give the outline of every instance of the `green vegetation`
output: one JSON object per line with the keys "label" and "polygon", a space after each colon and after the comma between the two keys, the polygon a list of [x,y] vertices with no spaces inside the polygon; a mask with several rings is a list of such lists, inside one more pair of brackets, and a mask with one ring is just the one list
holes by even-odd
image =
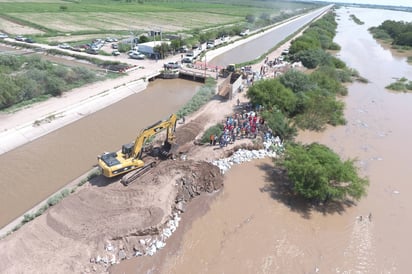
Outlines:
{"label": "green vegetation", "polygon": [[409,48],[412,47],[412,23],[408,22],[401,21],[385,20],[381,25],[377,27],[372,27],[368,29],[373,35],[374,38],[383,40],[390,41],[392,45],[401,46],[405,46]]}
{"label": "green vegetation", "polygon": [[219,136],[222,132],[224,128],[223,125],[224,124],[217,124],[207,129],[204,133],[201,138],[201,143],[205,144],[210,142],[210,137],[213,133],[215,136]]}
{"label": "green vegetation", "polygon": [[278,78],[255,82],[253,86],[249,88],[247,95],[252,104],[262,106],[263,110],[261,114],[265,120],[266,125],[287,144],[284,156],[279,162],[285,167],[292,191],[297,194],[309,200],[326,202],[327,201],[341,202],[347,199],[360,199],[366,192],[367,180],[359,177],[353,160],[342,162],[334,152],[323,145],[313,144],[304,146],[293,142],[298,129],[315,130],[323,130],[327,124],[335,126],[345,124],[344,112],[344,103],[338,98],[347,95],[347,90],[343,83],[351,82],[353,78],[361,79],[356,71],[347,68],[345,63],[333,56],[327,51],[340,49],[333,41],[337,24],[333,13],[329,13],[315,22],[300,36],[291,43],[289,58],[294,61],[301,61],[305,67],[312,69],[311,73],[307,74],[291,69]]}
{"label": "green vegetation", "polygon": [[350,17],[355,23],[359,25],[363,25],[365,23],[362,21],[353,14],[351,14]]}
{"label": "green vegetation", "polygon": [[216,87],[216,81],[212,78],[210,77],[206,79],[206,83],[202,86],[199,89],[189,102],[178,111],[177,114],[178,117],[181,118],[190,114],[196,111],[202,106],[206,103],[215,95]]}
{"label": "green vegetation", "polygon": [[392,83],[386,87],[386,88],[391,90],[404,92],[408,92],[412,91],[412,81],[410,81],[404,77],[401,78],[396,81],[397,82]]}
{"label": "green vegetation", "polygon": [[367,179],[359,177],[353,160],[341,161],[338,155],[326,146],[315,143],[309,145],[293,144],[289,144],[286,148],[286,150],[282,164],[286,167],[288,177],[293,183],[293,191],[307,199],[325,202],[332,201],[343,201],[348,198],[358,200],[366,194],[366,188],[369,183]]}
{"label": "green vegetation", "polygon": [[31,100],[38,97],[42,99],[47,98],[47,96],[60,96],[63,92],[90,82],[96,81],[98,78],[95,73],[83,67],[67,67],[55,64],[45,60],[38,56],[25,56],[3,55],[0,58],[0,111],[16,104]]}
{"label": "green vegetation", "polygon": [[334,20],[334,15],[330,13],[314,23],[305,31],[303,35],[293,41],[289,50],[291,54],[290,58],[296,61],[300,61],[307,67],[315,70],[308,75],[293,69],[276,79],[264,80],[256,83],[247,91],[247,96],[254,105],[262,105],[264,110],[262,114],[270,128],[284,140],[293,140],[297,133],[297,129],[322,130],[328,124],[335,126],[345,124],[344,113],[344,103],[338,100],[338,96],[343,96],[347,95],[347,89],[342,83],[351,81],[356,72],[347,68],[344,63],[324,50],[340,48],[332,42],[335,33],[336,24]]}

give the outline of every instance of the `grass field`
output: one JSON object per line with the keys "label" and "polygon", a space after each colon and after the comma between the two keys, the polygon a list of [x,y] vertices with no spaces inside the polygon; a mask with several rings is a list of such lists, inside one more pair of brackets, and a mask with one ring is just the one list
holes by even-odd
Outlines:
{"label": "grass field", "polygon": [[131,31],[143,33],[152,30],[161,30],[165,33],[191,32],[196,29],[207,29],[220,26],[224,26],[237,24],[246,25],[246,16],[252,15],[258,18],[277,16],[282,13],[295,12],[300,9],[313,7],[312,4],[282,1],[219,0],[215,1],[197,0],[130,0],[83,0],[68,0],[64,1],[54,0],[0,0],[0,31],[5,32],[12,36],[17,35],[35,35],[37,39],[45,42],[52,41],[56,42],[61,37],[74,36],[95,34],[99,37],[104,37],[108,34],[129,35]]}

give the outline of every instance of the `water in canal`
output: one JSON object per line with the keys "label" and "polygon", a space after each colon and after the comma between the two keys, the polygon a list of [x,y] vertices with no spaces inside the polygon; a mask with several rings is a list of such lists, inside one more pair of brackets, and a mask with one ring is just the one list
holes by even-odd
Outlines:
{"label": "water in canal", "polygon": [[0,156],[0,189],[0,228],[45,198],[71,181],[92,168],[97,163],[96,156],[105,151],[117,151],[123,143],[127,143],[134,140],[140,130],[157,121],[165,118],[182,107],[194,94],[199,85],[198,83],[184,80],[159,80],[151,83],[147,89],[135,95],[129,97],[113,105],[29,143]]}

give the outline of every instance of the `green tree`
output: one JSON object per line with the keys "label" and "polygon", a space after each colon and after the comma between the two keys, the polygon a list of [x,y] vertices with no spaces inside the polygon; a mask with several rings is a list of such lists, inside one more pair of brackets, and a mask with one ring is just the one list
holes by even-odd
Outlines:
{"label": "green tree", "polygon": [[275,135],[280,137],[283,140],[287,140],[292,141],[297,135],[297,129],[294,125],[291,119],[289,119],[283,115],[284,114],[279,111],[270,111],[266,110],[262,112],[262,116],[265,120],[265,124],[270,128]]}
{"label": "green tree", "polygon": [[323,66],[318,69],[310,74],[310,78],[312,82],[316,83],[319,88],[321,89],[324,94],[332,94],[347,95],[347,87],[343,86],[340,80],[341,75],[339,74],[337,70],[332,67]]}
{"label": "green tree", "polygon": [[167,55],[170,50],[170,47],[168,43],[163,42],[159,45],[154,47],[154,52],[158,53],[161,59],[164,59]]}
{"label": "green tree", "polygon": [[138,39],[139,43],[145,43],[150,41],[148,37],[149,36],[144,35],[140,35]]}
{"label": "green tree", "polygon": [[48,77],[47,83],[46,84],[47,92],[52,95],[55,96],[59,96],[63,93],[65,84],[64,80],[60,79],[62,78],[54,77]]}
{"label": "green tree", "polygon": [[315,37],[308,35],[303,35],[292,41],[289,51],[292,54],[296,54],[303,51],[319,49],[321,45],[320,46],[320,41]]}
{"label": "green tree", "polygon": [[401,33],[394,41],[394,44],[404,46],[412,46],[412,31],[408,31],[410,32]]}
{"label": "green tree", "polygon": [[20,102],[21,98],[19,98],[19,88],[16,84],[11,77],[7,76],[0,75],[0,109],[6,108],[9,107],[18,102]]}
{"label": "green tree", "polygon": [[309,145],[293,144],[287,145],[283,162],[283,164],[287,170],[287,175],[292,182],[294,191],[307,199],[321,201],[342,201],[348,198],[358,200],[366,194],[366,188],[369,183],[367,179],[359,177],[353,160],[342,161],[337,154],[327,147],[320,144],[314,143]]}
{"label": "green tree", "polygon": [[307,92],[316,88],[316,84],[312,82],[309,76],[297,70],[293,69],[286,71],[279,79],[282,84],[286,87],[291,89],[294,93]]}
{"label": "green tree", "polygon": [[265,109],[270,110],[280,110],[284,115],[288,116],[295,111],[296,104],[297,100],[296,96],[291,89],[287,88],[283,85],[282,85],[278,79],[269,79],[256,82],[253,86],[249,88],[247,92],[247,96],[254,105],[262,105]]}
{"label": "green tree", "polygon": [[328,58],[328,54],[323,50],[319,48],[314,48],[316,49],[309,49],[303,50],[298,53],[295,58],[303,63],[301,64],[307,68],[312,69],[313,69],[322,64],[331,64],[332,60]]}
{"label": "green tree", "polygon": [[305,94],[305,96],[300,96],[299,107],[299,111],[295,117],[295,121],[297,126],[302,129],[306,129],[319,131],[324,129],[327,124],[334,125],[342,125],[346,123],[346,120],[344,118],[344,103],[336,100],[334,96],[330,95],[329,96],[322,94],[320,90],[315,90]]}
{"label": "green tree", "polygon": [[181,47],[183,46],[183,41],[180,39],[173,39],[171,42],[170,46],[172,50],[173,49],[175,51],[176,51]]}

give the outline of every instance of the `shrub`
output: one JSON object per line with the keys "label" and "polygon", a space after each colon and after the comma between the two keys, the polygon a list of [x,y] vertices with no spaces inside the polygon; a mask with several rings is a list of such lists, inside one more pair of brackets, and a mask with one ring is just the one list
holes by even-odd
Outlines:
{"label": "shrub", "polygon": [[33,220],[35,217],[33,214],[25,214],[23,217],[22,223],[24,224],[29,222]]}
{"label": "shrub", "polygon": [[220,135],[222,132],[224,127],[223,124],[217,124],[213,126],[212,126],[205,131],[201,138],[201,142],[204,143],[202,144],[209,143],[210,139],[210,137],[213,133],[216,136],[220,136]]}
{"label": "shrub", "polygon": [[318,201],[343,201],[348,198],[359,200],[362,196],[366,195],[366,188],[369,183],[367,179],[359,177],[353,160],[342,161],[336,153],[326,146],[315,143],[309,145],[291,144],[286,147],[286,152],[283,164],[286,168],[289,179],[293,182],[293,188],[296,193],[308,199]]}
{"label": "shrub", "polygon": [[45,204],[38,209],[35,214],[35,217],[37,217],[43,214],[49,207],[48,203]]}
{"label": "shrub", "polygon": [[47,204],[50,206],[53,206],[60,202],[62,199],[70,194],[70,190],[66,189],[64,189],[59,193],[55,195],[47,200]]}
{"label": "shrub", "polygon": [[215,95],[216,83],[214,79],[212,78],[208,78],[203,86],[200,87],[200,88],[187,104],[180,109],[177,113],[177,116],[180,118],[184,116],[186,116],[196,111],[207,102]]}

